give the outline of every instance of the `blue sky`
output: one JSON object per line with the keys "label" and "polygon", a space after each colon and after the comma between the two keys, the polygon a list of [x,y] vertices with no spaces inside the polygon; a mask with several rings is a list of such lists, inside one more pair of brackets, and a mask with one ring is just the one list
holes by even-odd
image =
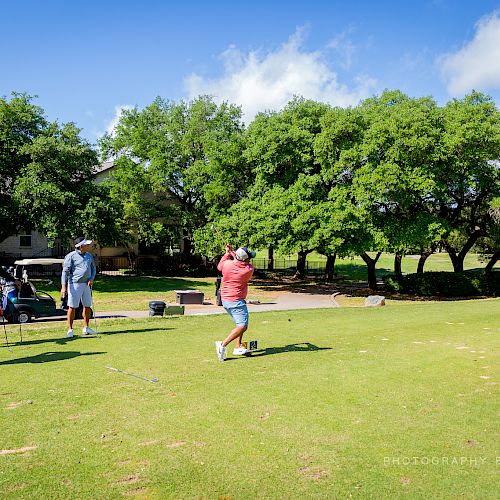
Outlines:
{"label": "blue sky", "polygon": [[371,1],[344,0],[264,1],[186,1],[182,2],[113,0],[15,1],[0,0],[0,95],[8,97],[13,90],[39,96],[35,102],[45,110],[49,119],[61,122],[74,121],[82,130],[82,135],[94,143],[103,132],[111,129],[123,107],[146,106],[157,96],[176,101],[190,99],[200,94],[211,94],[218,101],[227,100],[241,106],[247,123],[260,111],[282,108],[294,94],[342,106],[352,105],[387,88],[397,88],[413,96],[432,95],[441,105],[453,97],[462,97],[473,88],[486,92],[500,104],[500,1],[475,0]]}

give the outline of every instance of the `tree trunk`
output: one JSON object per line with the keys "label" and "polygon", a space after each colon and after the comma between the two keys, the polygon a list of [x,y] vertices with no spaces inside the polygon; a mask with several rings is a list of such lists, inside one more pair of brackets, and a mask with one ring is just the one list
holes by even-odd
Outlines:
{"label": "tree trunk", "polygon": [[332,282],[335,277],[335,267],[336,255],[335,253],[332,255],[328,255],[325,267],[325,281],[330,282],[331,280]]}
{"label": "tree trunk", "polygon": [[417,273],[423,273],[424,271],[424,266],[426,261],[428,257],[434,253],[433,251],[425,251],[420,254],[420,256],[417,267]]}
{"label": "tree trunk", "polygon": [[273,246],[269,246],[268,251],[268,263],[267,268],[269,271],[273,271],[274,269],[274,250]]}
{"label": "tree trunk", "polygon": [[299,251],[298,254],[297,264],[295,277],[298,278],[304,278],[305,276],[305,267],[306,263],[307,255],[310,252],[304,251]]}
{"label": "tree trunk", "polygon": [[182,254],[181,258],[184,263],[188,263],[190,261],[192,250],[191,239],[184,235],[183,240],[183,247]]}
{"label": "tree trunk", "polygon": [[376,291],[377,289],[376,268],[376,264],[382,252],[378,252],[374,260],[364,251],[360,256],[366,264],[368,269],[368,285],[371,290]]}
{"label": "tree trunk", "polygon": [[496,250],[498,251],[495,251],[487,265],[484,272],[487,274],[491,273],[495,264],[500,258],[500,250]]}
{"label": "tree trunk", "polygon": [[476,228],[474,232],[470,235],[467,241],[460,252],[458,254],[456,251],[445,238],[443,241],[444,246],[448,253],[453,264],[454,272],[463,272],[464,268],[464,260],[466,255],[476,242],[482,233],[480,229]]}
{"label": "tree trunk", "polygon": [[398,253],[395,254],[394,263],[394,272],[396,276],[402,276],[402,255]]}

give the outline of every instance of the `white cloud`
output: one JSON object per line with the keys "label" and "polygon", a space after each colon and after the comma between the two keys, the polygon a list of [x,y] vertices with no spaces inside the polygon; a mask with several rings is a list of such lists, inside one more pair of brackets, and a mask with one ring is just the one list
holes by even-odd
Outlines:
{"label": "white cloud", "polygon": [[353,61],[353,57],[357,49],[356,45],[352,43],[350,36],[354,32],[354,28],[350,27],[345,31],[337,35],[327,44],[327,48],[335,50],[339,57],[339,63],[343,69],[350,69],[352,65]]}
{"label": "white cloud", "polygon": [[469,92],[473,89],[482,90],[500,88],[500,14],[496,12],[481,19],[476,25],[476,32],[474,38],[455,53],[446,54],[437,60],[442,75],[447,84],[447,89],[450,95],[457,96]]}
{"label": "white cloud", "polygon": [[105,127],[106,132],[112,135],[114,135],[114,133],[115,129],[118,124],[121,117],[123,111],[130,110],[134,108],[134,106],[127,104],[122,104],[124,105],[119,105],[115,106],[115,110],[114,108],[115,113],[114,117],[110,120],[108,121]]}
{"label": "white cloud", "polygon": [[226,101],[242,106],[245,121],[250,121],[259,111],[278,110],[284,107],[295,94],[306,98],[341,106],[354,105],[371,94],[376,83],[373,78],[362,76],[357,77],[353,89],[339,82],[337,73],[328,66],[321,51],[307,52],[301,48],[302,44],[303,29],[298,29],[294,35],[276,50],[263,53],[256,51],[251,51],[245,54],[234,46],[229,47],[221,56],[224,68],[221,78],[209,79],[194,73],[184,80],[190,99],[202,94],[212,95],[217,102]]}

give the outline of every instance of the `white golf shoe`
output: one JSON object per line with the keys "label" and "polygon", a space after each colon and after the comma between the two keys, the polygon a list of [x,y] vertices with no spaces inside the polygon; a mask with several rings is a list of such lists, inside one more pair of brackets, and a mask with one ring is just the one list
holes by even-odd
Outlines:
{"label": "white golf shoe", "polygon": [[251,355],[251,351],[247,349],[242,346],[239,347],[234,349],[233,351],[233,355],[237,355],[238,356],[242,355],[244,356]]}
{"label": "white golf shoe", "polygon": [[224,361],[227,349],[228,348],[224,347],[222,341],[216,341],[215,344],[217,355],[220,362],[222,362]]}
{"label": "white golf shoe", "polygon": [[72,338],[74,335],[73,329],[69,329],[66,336],[68,338]]}
{"label": "white golf shoe", "polygon": [[96,334],[98,333],[89,327],[84,327],[82,331],[82,334],[85,335],[91,335]]}

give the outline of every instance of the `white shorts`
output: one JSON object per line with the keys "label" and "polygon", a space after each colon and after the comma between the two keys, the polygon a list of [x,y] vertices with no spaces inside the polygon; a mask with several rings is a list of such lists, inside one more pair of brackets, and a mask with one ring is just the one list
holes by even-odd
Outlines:
{"label": "white shorts", "polygon": [[91,294],[91,290],[87,283],[74,283],[70,282],[68,285],[68,307],[74,308],[78,308],[81,300],[83,307],[91,307],[92,299]]}

